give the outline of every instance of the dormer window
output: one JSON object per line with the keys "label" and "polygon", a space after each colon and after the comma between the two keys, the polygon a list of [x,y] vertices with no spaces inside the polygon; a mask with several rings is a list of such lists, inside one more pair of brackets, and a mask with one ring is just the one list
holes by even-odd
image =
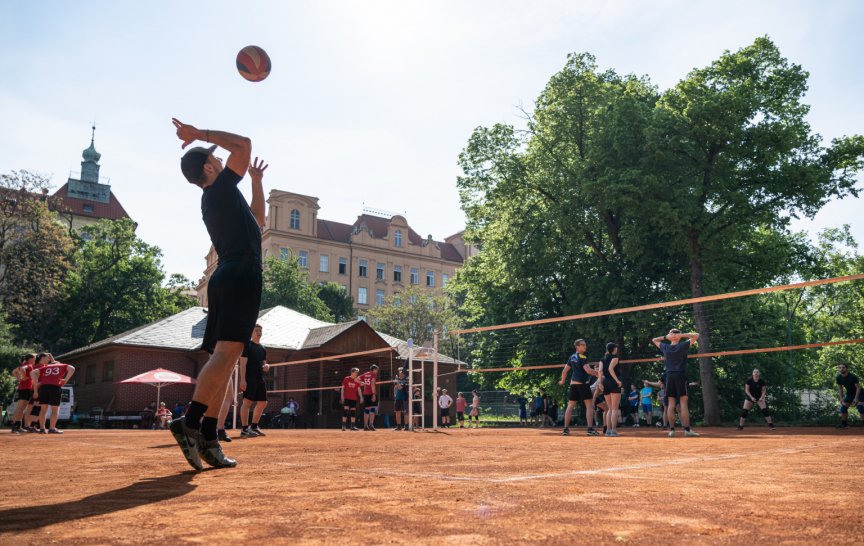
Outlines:
{"label": "dormer window", "polygon": [[300,230],[300,214],[297,209],[293,209],[290,214],[290,229]]}
{"label": "dormer window", "polygon": [[84,204],[83,205],[83,211],[85,212],[92,213],[94,212],[94,208],[92,204],[88,204],[86,203]]}
{"label": "dormer window", "polygon": [[394,245],[397,247],[402,247],[402,234],[401,230],[397,229],[395,232],[394,239]]}

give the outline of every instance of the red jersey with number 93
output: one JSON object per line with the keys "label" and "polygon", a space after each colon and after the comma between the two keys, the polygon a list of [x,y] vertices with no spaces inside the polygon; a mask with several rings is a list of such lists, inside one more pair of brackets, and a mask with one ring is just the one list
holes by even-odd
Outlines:
{"label": "red jersey with number 93", "polygon": [[68,364],[56,363],[39,368],[39,385],[50,385],[61,386],[61,381],[66,375],[68,368]]}

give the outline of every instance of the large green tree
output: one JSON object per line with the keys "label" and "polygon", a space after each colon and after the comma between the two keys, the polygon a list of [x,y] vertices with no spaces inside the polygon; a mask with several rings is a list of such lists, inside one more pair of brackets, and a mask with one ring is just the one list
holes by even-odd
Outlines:
{"label": "large green tree", "polygon": [[281,259],[271,256],[265,259],[263,279],[262,301],[261,306],[265,308],[281,305],[321,320],[332,321],[333,316],[324,301],[318,297],[318,291],[317,287],[309,283],[306,270],[301,267],[296,259]]}
{"label": "large green tree", "polygon": [[386,298],[384,305],[373,307],[366,313],[369,321],[377,330],[404,340],[411,339],[419,346],[433,341],[434,331],[438,331],[443,338],[444,334],[455,326],[456,317],[446,297],[416,286],[410,286],[402,292]]}
{"label": "large green tree", "polygon": [[353,319],[355,315],[353,299],[347,291],[341,284],[333,282],[321,283],[318,288],[317,295],[325,304],[330,311],[334,321],[338,323],[347,321]]}

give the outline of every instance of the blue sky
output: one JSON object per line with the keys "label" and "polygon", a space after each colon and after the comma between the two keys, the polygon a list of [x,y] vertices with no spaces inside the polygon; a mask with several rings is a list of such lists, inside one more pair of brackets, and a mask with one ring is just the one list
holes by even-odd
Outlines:
{"label": "blue sky", "polygon": [[[762,34],[770,36],[786,56],[810,71],[810,123],[826,139],[864,132],[864,111],[861,107],[864,2],[739,1],[715,2],[667,1],[354,1],[320,0],[313,2],[115,2],[8,1],[0,3],[0,173],[24,168],[50,175],[56,188],[64,183],[70,171],[79,171],[80,153],[89,143],[91,121],[95,119],[103,175],[139,227],[140,236],[163,249],[166,272],[180,272],[197,281],[210,243],[200,219],[199,190],[183,182],[178,166],[181,151],[170,122],[172,115],[203,128],[230,130],[252,137],[255,153],[270,162],[264,187],[319,196],[322,218],[351,223],[365,205],[404,213],[417,232],[440,239],[464,227],[456,190],[457,157],[474,127],[500,122],[519,124],[517,105],[528,107],[570,52],[591,51],[602,67],[648,75],[662,90],[673,85],[693,67],[704,66],[727,49],[738,49]],[[830,203],[813,221],[797,222],[795,228],[812,230],[849,223],[859,242],[864,242],[861,198]],[[234,67],[235,52],[249,43],[262,46],[271,56],[274,70],[267,81],[253,85],[240,78]]]}

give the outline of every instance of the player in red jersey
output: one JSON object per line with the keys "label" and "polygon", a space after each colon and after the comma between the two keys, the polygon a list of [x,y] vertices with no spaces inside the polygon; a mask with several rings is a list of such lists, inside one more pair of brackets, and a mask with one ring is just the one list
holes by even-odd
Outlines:
{"label": "player in red jersey", "polygon": [[67,383],[75,371],[74,366],[56,362],[52,358],[50,364],[31,371],[31,377],[42,409],[39,414],[39,420],[43,434],[46,433],[46,427],[47,407],[51,408],[51,417],[50,428],[47,433],[56,434],[63,434],[56,427],[59,414],[59,408],[61,401],[61,387]]}
{"label": "player in red jersey", "polygon": [[[30,413],[25,413],[24,420],[24,424],[26,432],[31,433],[35,433],[40,431],[33,424],[39,425],[38,419],[41,411],[41,406],[37,396],[37,391],[34,385],[28,406],[30,407]],[[52,362],[54,357],[49,353],[39,353],[36,357],[35,361],[29,373],[39,369]]]}
{"label": "player in red jersey", "polygon": [[378,402],[376,392],[377,382],[378,366],[374,364],[360,377],[363,387],[364,413],[364,430],[369,431],[375,431],[374,421],[378,408]]}
{"label": "player in red jersey", "polygon": [[12,433],[17,434],[23,432],[22,423],[22,419],[30,403],[32,396],[33,384],[30,375],[36,358],[36,354],[28,354],[21,357],[19,366],[13,370],[13,375],[18,381],[17,393],[18,397],[12,421]]}
{"label": "player in red jersey", "polygon": [[342,385],[340,389],[340,402],[343,406],[342,425],[342,432],[346,431],[349,426],[352,431],[360,430],[355,426],[356,420],[357,402],[358,398],[362,393],[361,389],[362,383],[358,378],[359,368],[351,368],[351,374],[343,378]]}

